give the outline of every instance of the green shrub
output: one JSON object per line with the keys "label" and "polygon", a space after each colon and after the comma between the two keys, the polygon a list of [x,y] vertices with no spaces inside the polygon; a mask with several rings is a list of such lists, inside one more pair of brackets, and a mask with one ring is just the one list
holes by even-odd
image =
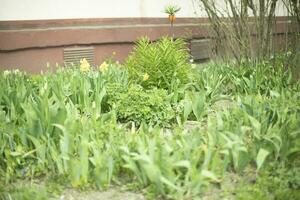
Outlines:
{"label": "green shrub", "polygon": [[118,119],[123,122],[133,121],[138,125],[144,122],[148,124],[157,125],[168,126],[169,121],[174,118],[174,112],[169,101],[166,90],[154,88],[148,90],[144,90],[140,85],[131,85],[125,92],[120,89],[115,89],[119,92],[114,93],[115,95],[111,97],[108,101],[112,109],[116,110]]}
{"label": "green shrub", "polygon": [[44,187],[30,186],[19,186],[15,188],[12,188],[8,191],[0,191],[0,199],[5,200],[9,200],[11,199],[16,200],[45,200],[50,199],[45,188]]}
{"label": "green shrub", "polygon": [[299,191],[300,186],[299,167],[294,166],[290,166],[287,168],[282,166],[278,166],[277,167],[278,163],[272,165],[273,166],[262,172],[258,175],[254,183],[250,184],[248,179],[244,180],[239,183],[235,189],[236,197],[237,200],[270,200],[274,199],[279,200],[283,200],[287,199],[291,200],[295,200],[300,198],[300,189]]}
{"label": "green shrub", "polygon": [[186,43],[182,39],[178,39],[174,40],[170,38],[164,37],[156,42],[150,42],[149,38],[145,37],[138,41],[134,50],[131,55],[127,58],[126,64],[129,74],[129,79],[133,82],[137,82],[146,88],[154,87],[166,89],[170,89],[171,85],[174,81],[178,81],[183,84],[187,83],[189,81],[190,71],[190,67],[188,62],[189,56]]}

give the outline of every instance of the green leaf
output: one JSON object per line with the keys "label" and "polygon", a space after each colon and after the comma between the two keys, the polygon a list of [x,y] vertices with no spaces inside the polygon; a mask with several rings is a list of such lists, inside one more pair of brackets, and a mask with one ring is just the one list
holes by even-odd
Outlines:
{"label": "green leaf", "polygon": [[108,184],[110,184],[112,178],[114,166],[114,161],[112,157],[110,155],[108,158]]}
{"label": "green leaf", "polygon": [[193,112],[196,117],[198,121],[200,121],[204,112],[205,106],[205,96],[203,91],[203,93],[197,92],[192,94],[192,108]]}
{"label": "green leaf", "polygon": [[255,136],[259,138],[260,137],[259,133],[260,135],[261,128],[261,124],[258,120],[251,116],[249,114],[248,117],[252,126],[254,127],[255,131]]}
{"label": "green leaf", "polygon": [[177,162],[172,166],[177,167],[181,167],[185,168],[190,169],[191,166],[190,161],[186,160],[182,160]]}
{"label": "green leaf", "polygon": [[188,94],[186,93],[184,100],[184,120],[185,122],[188,118],[188,117],[192,111],[192,102]]}
{"label": "green leaf", "polygon": [[32,136],[28,135],[27,137],[31,140],[34,145],[36,150],[37,156],[39,160],[42,164],[45,162],[46,162],[46,147],[45,143],[43,144],[41,139],[38,139]]}
{"label": "green leaf", "polygon": [[171,188],[175,189],[176,190],[180,190],[180,188],[178,187],[170,181],[163,176],[161,176],[160,179],[161,183],[162,182]]}
{"label": "green leaf", "polygon": [[270,90],[270,96],[273,97],[277,98],[281,96],[280,95],[277,91],[273,90]]}
{"label": "green leaf", "polygon": [[257,166],[257,170],[259,170],[262,166],[266,158],[269,154],[269,151],[266,150],[262,148],[261,147],[257,155],[256,162]]}
{"label": "green leaf", "polygon": [[218,178],[217,177],[213,172],[206,170],[202,170],[201,173],[201,175],[205,177],[206,178],[208,178],[212,180],[213,181],[218,182]]}

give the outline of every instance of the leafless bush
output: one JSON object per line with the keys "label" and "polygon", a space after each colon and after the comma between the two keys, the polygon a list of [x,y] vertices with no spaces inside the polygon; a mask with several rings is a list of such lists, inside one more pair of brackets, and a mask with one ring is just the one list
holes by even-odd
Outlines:
{"label": "leafless bush", "polygon": [[[288,10],[291,16],[297,19],[298,25],[299,28],[299,12],[300,8],[299,4],[299,0],[221,0],[193,0],[194,2],[205,10],[211,23],[212,32],[216,48],[216,54],[225,58],[233,57],[237,60],[241,60],[241,58],[255,58],[260,59],[274,54],[273,33],[274,33],[275,13],[276,7],[281,5],[281,9]],[[284,1],[279,4],[279,1]],[[220,4],[221,1],[224,4]]]}

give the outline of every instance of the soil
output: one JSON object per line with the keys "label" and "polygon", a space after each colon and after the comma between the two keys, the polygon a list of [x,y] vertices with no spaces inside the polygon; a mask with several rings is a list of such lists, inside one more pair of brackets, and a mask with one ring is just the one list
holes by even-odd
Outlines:
{"label": "soil", "polygon": [[[18,180],[12,184],[8,185],[6,188],[7,193],[13,192],[17,189],[26,188],[27,191],[31,188],[35,188],[35,191],[42,196],[47,196],[51,200],[146,200],[145,196],[141,192],[129,191],[126,187],[118,186],[112,186],[108,189],[103,190],[83,189],[77,189],[69,187],[65,187],[61,186],[57,183],[53,184],[54,183],[49,183],[44,179],[36,179],[32,180]],[[1,192],[1,185],[0,188],[0,199],[2,199]],[[47,190],[47,194],[41,194],[46,192]],[[36,198],[39,199],[41,198]]]}
{"label": "soil", "polygon": [[117,188],[112,188],[105,191],[79,191],[72,189],[68,189],[64,190],[62,194],[60,196],[60,200],[126,200],[145,200],[146,198],[141,194],[136,193],[128,191],[122,191],[121,189]]}

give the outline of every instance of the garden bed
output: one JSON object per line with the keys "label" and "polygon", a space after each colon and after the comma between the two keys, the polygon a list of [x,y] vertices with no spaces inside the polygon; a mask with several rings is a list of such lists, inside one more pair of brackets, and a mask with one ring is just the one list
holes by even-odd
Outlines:
{"label": "garden bed", "polygon": [[0,198],[7,199],[123,199],[291,199],[299,199],[300,176],[299,172],[300,156],[300,82],[292,77],[290,68],[297,66],[291,63],[288,69],[285,64],[287,60],[291,61],[291,55],[285,55],[256,63],[249,61],[236,64],[211,63],[200,68],[190,65],[188,52],[183,41],[165,38],[153,44],[145,38],[138,42],[136,49],[123,65],[109,59],[98,67],[92,67],[85,59],[77,66],[59,68],[55,73],[49,71],[41,75],[29,75],[18,70],[1,72],[0,77]]}

